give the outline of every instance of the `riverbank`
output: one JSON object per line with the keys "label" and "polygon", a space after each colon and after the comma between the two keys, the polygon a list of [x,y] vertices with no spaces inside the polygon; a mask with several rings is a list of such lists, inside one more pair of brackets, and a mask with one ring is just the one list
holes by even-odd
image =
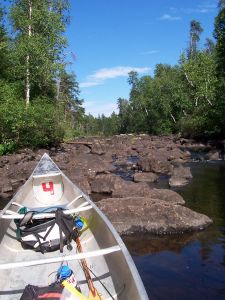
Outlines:
{"label": "riverbank", "polygon": [[[81,138],[68,143],[61,144],[58,148],[42,149],[35,151],[24,149],[13,155],[1,156],[0,161],[1,174],[0,179],[0,200],[3,207],[15,192],[28,178],[43,153],[47,152],[69,178],[94,199],[101,195],[101,199],[97,204],[110,219],[120,234],[127,235],[133,234],[138,232],[158,234],[170,234],[203,229],[212,223],[211,219],[186,207],[184,199],[177,193],[169,189],[156,189],[157,183],[162,177],[166,177],[171,186],[181,186],[188,183],[192,176],[189,168],[183,165],[192,160],[194,154],[199,159],[219,159],[223,157],[224,150],[220,143],[208,142],[204,144],[174,136],[166,136],[160,137],[144,135],[138,136],[126,135],[107,138]],[[124,177],[118,175],[129,173],[129,181]]]}

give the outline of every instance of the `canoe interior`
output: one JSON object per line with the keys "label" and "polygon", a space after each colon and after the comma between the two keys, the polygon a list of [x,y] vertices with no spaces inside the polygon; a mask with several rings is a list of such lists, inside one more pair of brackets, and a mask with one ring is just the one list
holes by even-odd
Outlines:
{"label": "canoe interior", "polygon": [[[62,173],[56,170],[54,174],[50,172],[50,176],[48,170],[39,178],[36,170],[24,185],[17,193],[2,212],[1,215],[8,209],[17,211],[18,207],[13,206],[11,202],[16,202],[26,207],[33,208],[39,208],[53,206],[50,196],[44,198],[37,195],[37,186],[43,182],[47,183],[48,194],[50,195],[50,190],[49,182],[55,181],[60,182],[62,188],[62,192],[58,198],[54,200],[54,206],[64,206],[80,195],[83,196],[73,203],[70,208],[76,208],[86,201],[93,206],[89,210],[80,212],[79,215],[85,218],[88,223],[88,229],[81,234],[80,239],[84,252],[94,251],[118,245],[121,247],[121,251],[117,251],[106,255],[88,258],[86,260],[90,269],[95,276],[92,274],[94,285],[104,299],[148,299],[146,292],[131,258],[125,246],[111,224],[88,197],[84,194]],[[61,266],[61,262],[45,264],[34,266],[0,270],[0,299],[5,300],[19,300],[26,284],[45,286],[55,281],[57,269]],[[73,249],[69,252],[65,245],[62,254],[58,251],[43,254],[32,250],[23,249],[16,237],[16,228],[14,220],[0,218],[0,264],[29,261],[60,256],[64,256],[78,253],[77,247],[75,242],[72,243]],[[73,271],[83,294],[87,296],[89,291],[81,264],[79,260],[68,261],[69,266]],[[107,289],[102,286],[102,282]]]}

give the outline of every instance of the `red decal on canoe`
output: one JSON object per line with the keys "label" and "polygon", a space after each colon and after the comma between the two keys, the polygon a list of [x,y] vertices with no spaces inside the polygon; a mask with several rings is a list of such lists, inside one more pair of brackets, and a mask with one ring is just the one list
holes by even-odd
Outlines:
{"label": "red decal on canoe", "polygon": [[47,183],[42,183],[42,188],[44,192],[50,192],[51,195],[54,195],[54,187],[53,182],[49,182]]}

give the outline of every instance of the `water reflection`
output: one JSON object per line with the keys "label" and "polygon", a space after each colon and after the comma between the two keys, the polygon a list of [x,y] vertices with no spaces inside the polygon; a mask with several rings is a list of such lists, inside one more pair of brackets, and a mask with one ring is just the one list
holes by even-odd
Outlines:
{"label": "water reflection", "polygon": [[181,235],[160,237],[143,236],[124,238],[126,244],[133,257],[148,292],[150,299],[161,299],[166,300],[185,299],[189,300],[194,299],[225,299],[225,186],[224,182],[225,176],[225,162],[212,162],[190,163],[193,176],[192,180],[186,187],[174,189],[184,197],[187,206],[194,210],[207,215],[215,222],[207,229],[201,232]]}
{"label": "water reflection", "polygon": [[139,256],[143,256],[147,254],[152,254],[157,253],[161,251],[172,251],[179,254],[182,250],[184,246],[190,244],[193,240],[193,234],[186,234],[182,235],[174,235],[162,237],[149,235],[149,236],[144,235],[135,237],[136,236],[128,237],[122,237],[125,242],[127,246],[131,251],[133,255]]}

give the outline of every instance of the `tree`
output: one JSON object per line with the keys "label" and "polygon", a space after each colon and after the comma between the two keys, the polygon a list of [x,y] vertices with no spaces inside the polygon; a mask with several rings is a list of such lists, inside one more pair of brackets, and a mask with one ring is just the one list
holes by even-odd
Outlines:
{"label": "tree", "polygon": [[143,132],[147,129],[145,127],[146,121],[145,123],[146,116],[146,112],[147,114],[145,103],[141,98],[141,91],[140,80],[138,77],[138,73],[133,71],[129,73],[128,83],[131,85],[131,88],[129,100],[129,106],[130,122],[128,127],[126,128],[131,132],[136,132],[138,133]]}
{"label": "tree", "polygon": [[215,50],[215,45],[213,40],[209,38],[206,38],[205,45],[206,52],[209,54],[213,54]]}
{"label": "tree", "polygon": [[59,117],[59,121],[63,126],[65,130],[66,139],[71,138],[83,131],[84,115],[84,109],[82,106],[83,100],[79,98],[80,92],[78,83],[76,79],[76,75],[72,73],[72,74],[62,71],[59,77],[60,79],[57,84],[58,85],[57,98],[57,105],[61,108],[62,112]]}
{"label": "tree", "polygon": [[202,106],[212,106],[215,99],[216,77],[215,68],[214,55],[207,51],[203,51],[197,53],[194,58],[192,58],[183,62],[182,67],[183,73],[185,77],[189,92],[191,104],[190,109],[194,110],[195,107]]}
{"label": "tree", "polygon": [[58,70],[62,68],[60,60],[63,50],[66,45],[66,39],[61,35],[65,30],[65,14],[68,8],[68,4],[67,1],[59,0],[15,0],[11,9],[11,19],[15,34],[15,39],[12,46],[13,50],[15,65],[14,64],[15,77],[23,81],[24,85],[26,105],[29,105],[31,99],[40,96],[46,96],[51,95],[54,91],[54,87],[53,82]]}
{"label": "tree", "polygon": [[171,133],[177,131],[180,118],[185,114],[188,109],[188,100],[182,75],[181,69],[178,65],[173,67],[166,64],[158,64],[156,67],[154,74],[155,74],[154,79],[151,86],[151,95],[149,98],[148,113],[151,124],[150,129],[152,133],[161,134]]}
{"label": "tree", "polygon": [[65,71],[63,71],[60,76],[60,80],[58,84],[58,92],[57,101],[61,103],[63,105],[65,118],[66,120],[66,112],[69,112],[68,111],[73,113],[80,112],[84,113],[84,109],[82,107],[83,102],[84,101],[79,98],[80,92],[78,83],[76,80],[76,75],[72,73],[73,74],[70,74]]}
{"label": "tree", "polygon": [[129,129],[130,119],[131,119],[130,112],[129,101],[125,99],[121,98],[118,98],[117,103],[118,108],[119,112],[118,116],[119,118],[119,125],[120,123],[119,129],[119,133],[127,133]]}
{"label": "tree", "polygon": [[225,0],[219,0],[218,3],[218,8],[221,9],[225,8]]}
{"label": "tree", "polygon": [[214,32],[214,36],[216,40],[215,53],[216,73],[217,77],[216,94],[217,101],[214,109],[212,118],[214,122],[213,126],[217,129],[218,134],[225,136],[225,125],[224,121],[225,115],[225,96],[224,92],[225,88],[225,1],[220,0],[218,5],[219,9],[218,14],[215,19]]}
{"label": "tree", "polygon": [[190,24],[190,36],[189,43],[188,54],[188,58],[192,58],[196,55],[197,51],[198,41],[199,43],[200,38],[200,34],[201,34],[203,30],[201,26],[200,22],[196,21],[197,20],[192,20]]}
{"label": "tree", "polygon": [[9,65],[8,58],[8,39],[6,31],[4,24],[4,12],[2,8],[0,6],[0,80],[2,79],[6,79],[7,75],[7,70]]}
{"label": "tree", "polygon": [[225,5],[222,5],[222,3],[220,0],[220,9],[218,14],[215,20],[214,36],[216,40],[216,48],[215,46],[216,54],[217,72],[219,77],[222,79],[222,77],[225,81]]}

